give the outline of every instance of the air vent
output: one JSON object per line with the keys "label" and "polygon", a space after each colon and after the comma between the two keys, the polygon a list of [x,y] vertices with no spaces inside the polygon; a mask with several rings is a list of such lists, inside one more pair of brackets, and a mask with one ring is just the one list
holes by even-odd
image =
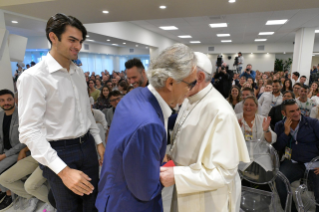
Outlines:
{"label": "air vent", "polygon": [[89,44],[84,44],[84,50],[89,50]]}
{"label": "air vent", "polygon": [[214,47],[208,47],[208,51],[211,52],[215,51],[214,50]]}
{"label": "air vent", "polygon": [[216,20],[225,19],[225,16],[212,16],[208,18],[211,20]]}
{"label": "air vent", "polygon": [[260,51],[264,51],[265,50],[265,46],[263,45],[259,45],[258,47],[257,45],[257,50]]}
{"label": "air vent", "polygon": [[129,49],[129,52],[132,53],[134,52],[134,49]]}

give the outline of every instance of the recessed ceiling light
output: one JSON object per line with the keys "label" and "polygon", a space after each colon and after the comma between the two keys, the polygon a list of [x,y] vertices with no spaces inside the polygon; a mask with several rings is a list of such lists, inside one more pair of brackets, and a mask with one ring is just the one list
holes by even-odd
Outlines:
{"label": "recessed ceiling light", "polygon": [[163,5],[158,8],[162,9],[166,9],[166,6]]}
{"label": "recessed ceiling light", "polygon": [[229,34],[217,34],[217,37],[229,37],[231,35]]}
{"label": "recessed ceiling light", "polygon": [[135,46],[138,47],[138,45]]}
{"label": "recessed ceiling light", "polygon": [[228,26],[227,23],[215,23],[213,24],[209,24],[211,28],[216,28],[227,27]]}
{"label": "recessed ceiling light", "polygon": [[315,33],[319,33],[319,30],[315,30]]}
{"label": "recessed ceiling light", "polygon": [[202,43],[199,41],[190,41],[190,43]]}
{"label": "recessed ceiling light", "polygon": [[86,37],[91,37],[88,35],[86,35]]}
{"label": "recessed ceiling light", "polygon": [[221,40],[221,42],[232,42],[232,40]]}
{"label": "recessed ceiling light", "polygon": [[288,20],[289,19],[285,19],[281,20],[270,20],[266,22],[266,25],[280,25],[285,24]]}
{"label": "recessed ceiling light", "polygon": [[255,39],[255,42],[260,42],[267,41],[267,39]]}
{"label": "recessed ceiling light", "polygon": [[127,44],[125,42],[122,44]]}
{"label": "recessed ceiling light", "polygon": [[235,3],[237,1],[235,0],[230,0],[227,2],[231,3]]}
{"label": "recessed ceiling light", "polygon": [[188,35],[182,35],[177,37],[181,38],[192,38],[192,36]]}
{"label": "recessed ceiling light", "polygon": [[12,21],[12,23],[16,23],[15,24],[19,22],[17,21]]}
{"label": "recessed ceiling light", "polygon": [[111,45],[117,46],[119,44],[113,44]]}
{"label": "recessed ceiling light", "polygon": [[110,12],[108,11],[101,11],[105,14],[108,14]]}
{"label": "recessed ceiling light", "polygon": [[273,32],[260,32],[259,35],[273,35],[275,33]]}
{"label": "recessed ceiling light", "polygon": [[163,30],[177,30],[178,28],[174,26],[160,26],[162,27],[158,27],[161,28]]}
{"label": "recessed ceiling light", "polygon": [[85,40],[88,41],[93,42],[94,40],[89,39]]}
{"label": "recessed ceiling light", "polygon": [[107,39],[107,41],[110,41],[110,39]]}

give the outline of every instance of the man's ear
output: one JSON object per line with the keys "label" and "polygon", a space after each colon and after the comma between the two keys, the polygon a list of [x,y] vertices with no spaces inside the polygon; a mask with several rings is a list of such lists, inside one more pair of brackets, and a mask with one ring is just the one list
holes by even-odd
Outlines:
{"label": "man's ear", "polygon": [[51,40],[52,44],[54,44],[58,42],[58,38],[55,33],[51,32],[49,34],[49,39]]}
{"label": "man's ear", "polygon": [[282,115],[286,117],[286,114],[284,110],[281,110]]}
{"label": "man's ear", "polygon": [[176,81],[172,78],[170,77],[166,80],[165,85],[166,89],[169,89],[167,90],[172,91],[173,90],[173,86]]}

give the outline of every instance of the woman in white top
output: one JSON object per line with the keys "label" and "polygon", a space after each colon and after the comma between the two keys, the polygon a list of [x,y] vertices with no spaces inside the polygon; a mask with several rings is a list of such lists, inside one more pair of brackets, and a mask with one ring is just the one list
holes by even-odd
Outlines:
{"label": "woman in white top", "polygon": [[243,132],[246,141],[250,141],[260,139],[266,141],[271,144],[276,142],[277,137],[276,133],[271,130],[270,125],[271,118],[269,117],[267,118],[258,114],[257,115],[258,107],[258,102],[255,96],[247,96],[243,101],[243,113],[236,114],[238,120]]}
{"label": "woman in white top", "polygon": [[314,118],[319,119],[319,105],[317,105],[317,106],[312,108],[310,114],[310,118]]}

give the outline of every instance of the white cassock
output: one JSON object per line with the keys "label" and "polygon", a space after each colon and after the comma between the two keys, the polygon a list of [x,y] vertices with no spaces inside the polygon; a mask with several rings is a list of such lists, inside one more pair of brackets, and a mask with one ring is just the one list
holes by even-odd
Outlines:
{"label": "white cassock", "polygon": [[174,167],[175,187],[172,203],[171,211],[174,212],[238,212],[239,208],[241,192],[241,182],[237,170],[238,165],[240,161],[249,162],[249,157],[241,129],[239,125],[235,114],[231,106],[219,92],[210,84],[193,96],[185,100],[180,111],[172,134],[173,144],[169,154],[177,166]]}

